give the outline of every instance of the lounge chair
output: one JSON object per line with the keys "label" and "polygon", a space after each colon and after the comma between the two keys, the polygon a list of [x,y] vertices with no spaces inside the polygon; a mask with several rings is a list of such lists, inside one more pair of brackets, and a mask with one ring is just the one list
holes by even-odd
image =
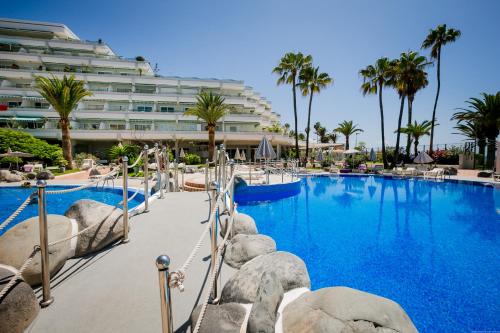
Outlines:
{"label": "lounge chair", "polygon": [[332,164],[329,169],[328,171],[331,173],[335,173],[338,174],[340,170],[337,166]]}
{"label": "lounge chair", "polygon": [[402,171],[402,175],[409,176],[416,176],[418,173],[416,169],[412,167],[410,167]]}
{"label": "lounge chair", "polygon": [[379,174],[383,173],[384,169],[384,166],[380,164],[377,164],[373,166],[372,170],[375,174]]}
{"label": "lounge chair", "polygon": [[392,174],[395,175],[399,175],[397,176],[403,175],[403,168],[401,167],[396,167],[392,170]]}
{"label": "lounge chair", "polygon": [[440,168],[435,168],[429,171],[425,171],[423,174],[424,178],[435,178],[435,179],[439,178],[443,178],[444,174],[444,169]]}
{"label": "lounge chair", "polygon": [[493,180],[496,182],[500,182],[500,173],[493,173]]}

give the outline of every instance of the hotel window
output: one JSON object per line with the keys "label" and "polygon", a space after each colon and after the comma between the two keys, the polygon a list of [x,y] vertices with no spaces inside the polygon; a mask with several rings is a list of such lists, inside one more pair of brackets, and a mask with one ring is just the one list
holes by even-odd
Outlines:
{"label": "hotel window", "polygon": [[134,124],[134,130],[138,130],[145,131],[151,130],[151,125],[149,124]]}
{"label": "hotel window", "polygon": [[40,109],[48,109],[50,105],[48,103],[40,102],[35,102],[35,108]]}
{"label": "hotel window", "polygon": [[164,106],[160,107],[160,112],[175,112],[175,111],[174,107],[162,107]]}
{"label": "hotel window", "polygon": [[152,107],[150,106],[137,106],[137,111],[140,112],[150,112],[152,111]]}
{"label": "hotel window", "polygon": [[13,108],[20,107],[21,106],[21,102],[19,101],[10,101],[8,102],[8,106],[9,108]]}
{"label": "hotel window", "polygon": [[230,132],[237,132],[238,130],[237,126],[230,126],[229,129]]}
{"label": "hotel window", "polygon": [[109,124],[109,129],[112,130],[125,130],[125,124]]}

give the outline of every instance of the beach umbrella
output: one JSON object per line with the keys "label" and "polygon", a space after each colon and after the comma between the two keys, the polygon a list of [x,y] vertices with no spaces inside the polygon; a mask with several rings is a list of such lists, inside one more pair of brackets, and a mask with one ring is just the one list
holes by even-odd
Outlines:
{"label": "beach umbrella", "polygon": [[236,148],[236,151],[234,155],[234,160],[241,160],[241,156],[238,148]]}
{"label": "beach umbrella", "polygon": [[266,136],[264,136],[261,141],[257,149],[256,154],[256,159],[263,159],[267,160],[268,159],[272,159],[276,158],[276,153],[275,153],[271,144],[268,140]]}
{"label": "beach umbrella", "polygon": [[181,148],[179,156],[182,160],[185,156],[185,153],[183,148]]}
{"label": "beach umbrella", "polygon": [[423,151],[422,151],[413,159],[414,163],[421,164],[425,164],[433,162],[433,160],[428,154]]}
{"label": "beach umbrella", "polygon": [[[35,155],[28,153],[16,151],[12,151],[9,146],[6,153],[0,154],[0,157],[12,157],[27,158],[32,157]],[[18,163],[16,160],[16,169],[18,169]]]}
{"label": "beach umbrella", "polygon": [[360,151],[355,149],[348,149],[350,150],[345,150],[343,153],[347,155],[352,155],[360,153]]}
{"label": "beach umbrella", "polygon": [[242,161],[246,161],[246,157],[245,152],[243,149],[240,156],[240,160]]}
{"label": "beach umbrella", "polygon": [[376,154],[373,148],[372,147],[370,153],[369,157],[370,161],[374,162],[376,159]]}

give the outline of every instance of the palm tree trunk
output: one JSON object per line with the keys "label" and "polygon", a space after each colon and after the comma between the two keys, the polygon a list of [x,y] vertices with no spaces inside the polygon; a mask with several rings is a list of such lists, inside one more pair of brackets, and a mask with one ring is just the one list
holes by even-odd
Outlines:
{"label": "palm tree trunk", "polygon": [[295,129],[295,153],[297,160],[299,157],[298,136],[298,118],[297,113],[296,94],[296,78],[294,74],[293,77],[293,83],[292,87],[293,97],[294,115]]}
{"label": "palm tree trunk", "polygon": [[436,110],[439,97],[440,89],[440,65],[441,47],[439,47],[437,57],[437,89],[435,101],[433,109],[432,118],[431,122],[432,122],[431,126],[430,145],[430,152],[432,155],[433,149],[434,137],[434,133],[436,114]]}
{"label": "palm tree trunk", "polygon": [[382,156],[384,168],[387,168],[388,166],[386,155],[385,144],[385,140],[384,119],[383,105],[382,98],[382,91],[383,85],[379,83],[379,103],[380,111],[381,129],[382,149]]}
{"label": "palm tree trunk", "polygon": [[213,161],[214,160],[215,142],[215,126],[211,125],[209,125],[207,126],[208,130],[208,145],[209,161]]}
{"label": "palm tree trunk", "polygon": [[62,143],[63,155],[64,159],[68,162],[66,169],[70,169],[69,170],[73,168],[72,149],[70,133],[69,126],[69,120],[66,118],[61,118],[59,122],[61,128],[62,134]]}
{"label": "palm tree trunk", "polygon": [[487,141],[487,151],[486,168],[492,170],[494,166],[495,158],[496,145],[496,141],[495,138],[489,138]]}
{"label": "palm tree trunk", "polygon": [[414,148],[414,155],[417,156],[418,152],[419,138],[417,137],[415,137]]}
{"label": "palm tree trunk", "polygon": [[348,150],[349,148],[349,135],[345,135],[346,142],[345,145],[345,150]]}
{"label": "palm tree trunk", "polygon": [[[414,97],[412,96],[408,96],[408,121],[407,126],[411,126],[412,120],[412,106]],[[411,145],[411,135],[409,132],[407,135],[406,154],[406,160],[408,160],[410,155]]]}
{"label": "palm tree trunk", "polygon": [[397,133],[396,146],[395,148],[393,161],[391,166],[393,167],[398,163],[399,157],[400,136],[401,132],[400,133],[401,128],[402,118],[404,110],[404,107],[405,95],[402,95],[400,99],[401,99],[400,111],[399,115]]}
{"label": "palm tree trunk", "polygon": [[308,118],[306,132],[306,154],[305,152],[306,160],[306,164],[308,160],[309,150],[309,141],[310,125],[311,109],[313,97],[313,92],[311,89],[310,96],[308,111]]}

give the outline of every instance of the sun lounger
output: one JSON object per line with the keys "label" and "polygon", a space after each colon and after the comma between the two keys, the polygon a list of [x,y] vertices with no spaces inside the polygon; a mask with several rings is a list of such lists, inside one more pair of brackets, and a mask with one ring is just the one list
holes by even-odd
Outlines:
{"label": "sun lounger", "polygon": [[331,173],[337,173],[335,174],[339,173],[339,169],[340,170],[337,166],[333,165],[331,165],[328,171]]}
{"label": "sun lounger", "polygon": [[416,169],[412,167],[410,167],[402,171],[402,175],[409,176],[416,176],[418,173]]}
{"label": "sun lounger", "polygon": [[444,174],[444,169],[440,168],[435,168],[429,171],[425,171],[423,174],[424,178],[443,178]]}
{"label": "sun lounger", "polygon": [[493,173],[493,180],[496,182],[500,182],[500,173]]}
{"label": "sun lounger", "polygon": [[384,169],[384,166],[380,164],[377,164],[373,166],[372,171],[377,174],[379,174],[383,173]]}
{"label": "sun lounger", "polygon": [[396,167],[392,170],[392,174],[395,175],[403,175],[403,168],[401,167]]}

